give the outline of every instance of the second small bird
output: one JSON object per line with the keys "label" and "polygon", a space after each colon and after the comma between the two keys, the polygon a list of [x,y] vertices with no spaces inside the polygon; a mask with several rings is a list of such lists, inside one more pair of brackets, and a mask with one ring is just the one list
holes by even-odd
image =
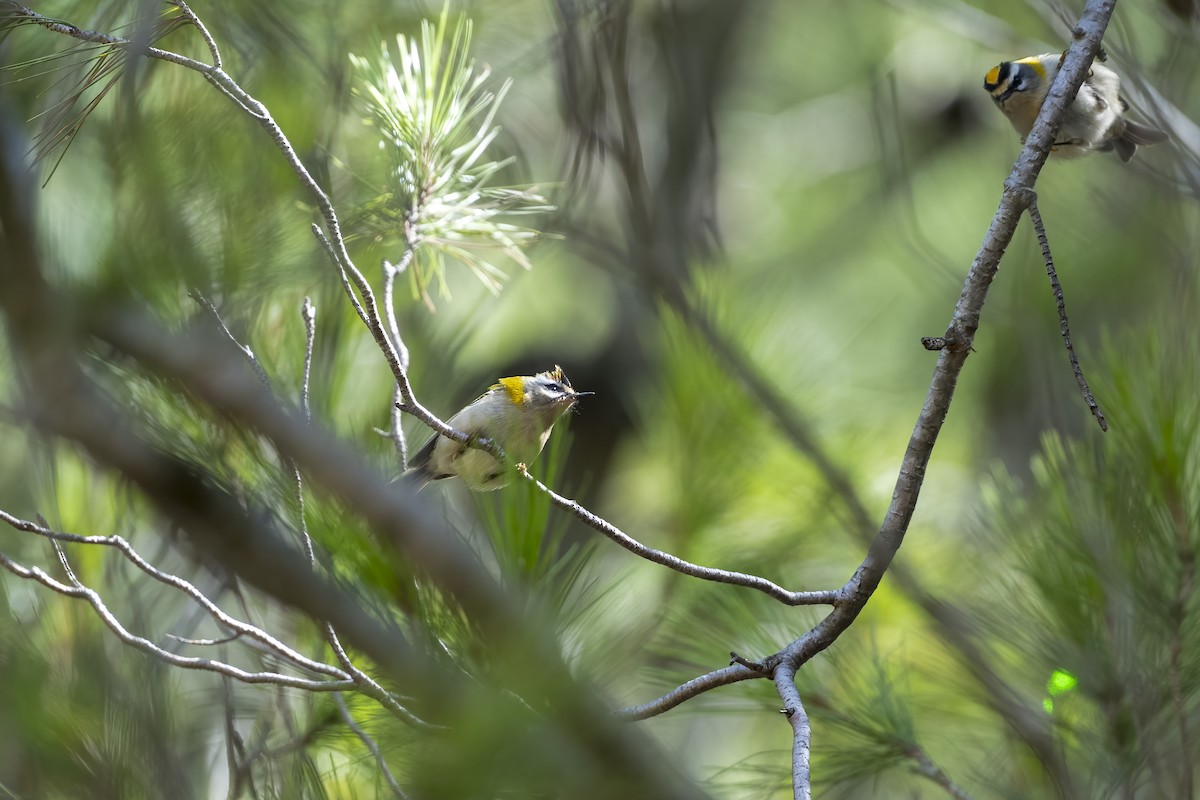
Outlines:
{"label": "second small bird", "polygon": [[[1124,163],[1131,160],[1139,145],[1155,145],[1168,139],[1164,132],[1126,119],[1127,104],[1120,95],[1120,78],[1114,71],[1095,62],[1072,104],[1067,109],[1051,151],[1058,158],[1075,158],[1095,152],[1115,151]],[[985,75],[984,88],[1020,135],[1023,142],[1030,132],[1059,69],[1062,55],[1051,53],[1000,63]]]}
{"label": "second small bird", "polygon": [[[502,378],[480,397],[450,418],[447,423],[452,427],[474,437],[487,437],[499,444],[512,464],[533,462],[544,447],[556,422],[581,398],[593,392],[575,392],[560,366],[536,375]],[[502,488],[512,482],[512,470],[485,451],[435,434],[413,457],[402,479],[418,488],[433,480],[459,476],[472,491],[488,491]]]}

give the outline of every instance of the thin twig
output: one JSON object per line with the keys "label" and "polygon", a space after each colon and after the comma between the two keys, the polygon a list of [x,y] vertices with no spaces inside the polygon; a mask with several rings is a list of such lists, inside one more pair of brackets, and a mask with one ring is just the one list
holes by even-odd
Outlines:
{"label": "thin twig", "polygon": [[384,286],[383,299],[389,330],[398,354],[401,366],[407,371],[409,364],[409,351],[400,333],[394,306],[394,287],[395,279],[409,268],[415,253],[415,246],[408,242],[398,262],[383,261]]}
{"label": "thin twig", "polygon": [[[399,356],[401,365],[406,371],[409,365],[409,352],[400,333],[394,305],[394,286],[396,278],[407,269],[414,255],[415,250],[410,242],[406,247],[398,263],[394,264],[385,259],[382,265],[384,277],[383,302],[390,332]],[[394,386],[390,436],[394,443],[401,473],[407,468],[408,458],[407,444],[402,425],[402,405],[406,399],[399,383]]]}
{"label": "thin twig", "polygon": [[758,590],[789,606],[816,605],[838,605],[843,597],[841,591],[789,591],[764,578],[754,575],[701,566],[648,546],[631,537],[607,521],[591,512],[575,501],[559,495],[531,475],[523,465],[517,465],[518,473],[532,483],[556,505],[627,550],[640,557],[692,577],[710,581],[741,586]]}
{"label": "thin twig", "polygon": [[761,663],[744,657],[736,652],[730,651],[730,664],[739,664],[753,671],[760,672],[765,677],[767,672]]}
{"label": "thin twig", "polygon": [[71,585],[61,583],[37,567],[24,567],[0,552],[0,565],[19,578],[35,581],[62,595],[88,601],[104,623],[120,640],[169,664],[179,668],[214,672],[248,684],[272,684],[316,692],[351,690],[355,688],[354,681],[347,679],[326,681],[305,679],[273,672],[249,672],[225,663],[209,659],[181,656],[165,650],[146,639],[129,632],[110,611],[97,592],[81,584],[70,571],[56,542],[55,547],[60,553],[60,558],[69,574]]}
{"label": "thin twig", "polygon": [[244,771],[244,765],[240,758],[245,754],[244,743],[236,727],[235,722],[236,718],[233,700],[232,681],[226,676],[222,676],[222,699],[225,746],[227,769],[229,776],[229,784],[227,794],[227,800],[235,800],[240,794],[240,786]]}
{"label": "thin twig", "polygon": [[14,18],[22,18],[53,32],[83,41],[106,46],[173,63],[198,72],[207,74],[216,68],[177,53],[151,46],[141,45],[125,37],[119,37],[91,30],[83,29],[64,21],[48,17],[17,3],[11,3],[6,10]]}
{"label": "thin twig", "polygon": [[200,646],[214,646],[224,644],[241,639],[241,634],[236,632],[227,636],[216,639],[205,639],[186,637],[168,633],[164,634],[169,638],[187,645]]}
{"label": "thin twig", "polygon": [[371,324],[363,307],[354,291],[347,272],[337,259],[336,251],[323,230],[314,222],[311,227],[314,236],[333,262],[338,271],[339,278],[344,292],[361,321],[367,326]]}
{"label": "thin twig", "polygon": [[176,575],[157,569],[136,551],[127,540],[117,535],[103,536],[84,536],[57,531],[31,521],[20,519],[0,509],[0,520],[17,530],[33,533],[55,542],[64,542],[111,547],[119,551],[140,570],[159,582],[172,587],[188,596],[208,613],[218,625],[248,639],[258,641],[276,656],[306,670],[343,680],[350,678],[342,670],[306,657],[259,628],[241,621],[229,615],[190,582]]}
{"label": "thin twig", "polygon": [[205,297],[198,289],[191,289],[188,294],[201,308],[207,310],[226,337],[246,358],[258,378],[265,388],[271,390],[271,383],[267,374],[251,348],[239,341],[226,324],[212,302]]}
{"label": "thin twig", "polygon": [[335,693],[333,697],[343,721],[350,729],[364,744],[374,757],[378,766],[394,795],[401,800],[407,800],[408,796],[400,787],[385,760],[377,744],[373,739],[353,718],[341,693]]}
{"label": "thin twig", "polygon": [[400,386],[397,382],[393,388],[392,406],[390,412],[390,431],[379,431],[392,440],[395,448],[399,470],[402,474],[408,467],[408,454],[407,441],[402,427],[403,411],[403,398]]}
{"label": "thin twig", "polygon": [[[301,412],[306,423],[311,424],[311,411],[309,407],[309,382],[311,375],[311,363],[315,340],[315,309],[307,296],[301,306],[301,316],[306,332],[305,358],[302,372],[301,397]],[[297,525],[310,564],[316,569],[316,554],[307,524],[306,503],[302,474],[297,464],[290,458],[285,456],[283,460],[292,475],[293,492],[297,505]]]}
{"label": "thin twig", "polygon": [[400,703],[396,697],[355,665],[342,645],[334,627],[327,622],[324,628],[327,641],[333,650],[339,662],[359,686],[361,691],[387,707],[397,717],[416,727],[428,730],[439,730],[445,727],[427,722],[414,714]]}
{"label": "thin twig", "polygon": [[312,362],[314,353],[316,326],[315,328],[316,309],[307,295],[302,303],[301,314],[306,333],[306,341],[301,390],[301,411],[306,422],[311,423],[312,419],[309,394]]}
{"label": "thin twig", "polygon": [[1060,330],[1073,372],[1086,404],[1097,421],[1102,431],[1107,431],[1108,427],[1106,419],[1095,398],[1084,376],[1071,340],[1068,319],[1066,311],[1063,290],[1056,274],[1045,228],[1037,205],[1036,194],[1030,189],[1027,211],[1032,221],[1041,250],[1057,307],[1060,324]]}
{"label": "thin twig", "polygon": [[207,28],[200,19],[190,8],[184,0],[171,0],[172,4],[179,8],[183,14],[198,31],[208,47],[213,60],[213,66],[219,69],[223,68],[222,58],[215,40]]}
{"label": "thin twig", "polygon": [[[347,671],[363,693],[367,694],[382,704],[398,717],[416,726],[428,728],[436,727],[419,718],[407,709],[389,692],[354,664],[341,644],[333,624],[326,622],[324,626],[326,636],[343,668]],[[306,346],[301,391],[301,411],[306,423],[311,425],[311,411],[309,404],[311,365],[315,340],[315,308],[307,296],[302,305],[301,314],[306,330]],[[315,568],[317,562],[307,524],[306,507],[302,475],[299,469],[293,464],[292,470],[295,494],[297,501],[298,526],[301,532],[310,561]]]}
{"label": "thin twig", "polygon": [[770,673],[753,669],[738,663],[705,674],[690,680],[658,698],[643,704],[622,709],[615,713],[618,718],[630,721],[639,721],[662,714],[690,699],[713,689],[747,680],[767,677]]}

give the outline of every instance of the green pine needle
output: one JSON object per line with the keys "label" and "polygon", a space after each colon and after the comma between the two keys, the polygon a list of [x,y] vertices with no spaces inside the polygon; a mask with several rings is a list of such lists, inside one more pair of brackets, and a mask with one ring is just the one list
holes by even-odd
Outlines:
{"label": "green pine needle", "polygon": [[486,155],[501,129],[493,123],[512,81],[507,79],[495,93],[485,88],[491,70],[477,67],[469,54],[472,31],[471,20],[461,17],[451,23],[447,7],[436,24],[423,21],[419,41],[397,35],[394,54],[385,41],[375,59],[350,55],[361,81],[354,91],[363,100],[389,159],[387,190],[368,204],[364,218],[376,240],[399,240],[416,255],[409,275],[414,294],[432,308],[429,287],[436,283],[446,295],[445,271],[447,257],[467,267],[490,292],[498,293],[508,274],[493,261],[501,256],[528,270],[532,266],[522,250],[543,236],[539,231],[513,223],[510,217],[553,211],[553,206],[532,187],[494,186],[493,181],[514,159],[487,160]]}

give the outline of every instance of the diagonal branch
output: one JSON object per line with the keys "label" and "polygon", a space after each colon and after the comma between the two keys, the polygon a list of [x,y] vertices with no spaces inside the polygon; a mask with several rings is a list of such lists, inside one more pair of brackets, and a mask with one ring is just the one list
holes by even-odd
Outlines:
{"label": "diagonal branch", "polygon": [[168,651],[126,629],[109,609],[97,592],[85,586],[71,573],[60,548],[56,542],[55,547],[70,578],[70,584],[60,583],[38,567],[24,567],[0,552],[0,565],[17,577],[37,582],[62,595],[87,601],[106,626],[123,642],[178,668],[214,672],[248,684],[272,684],[315,692],[333,692],[355,689],[355,683],[348,678],[337,680],[307,679],[275,672],[250,672],[220,661],[204,658],[183,656]]}
{"label": "diagonal branch", "polygon": [[570,513],[585,524],[601,533],[622,547],[640,557],[692,577],[710,581],[748,587],[762,592],[788,606],[815,605],[837,605],[843,596],[840,591],[790,591],[764,578],[754,575],[701,566],[648,546],[631,537],[607,521],[591,512],[575,501],[557,494],[531,475],[523,465],[518,465],[518,474],[535,485],[553,504]]}
{"label": "diagonal branch", "polygon": [[378,745],[374,740],[357,722],[351,714],[343,696],[339,693],[335,693],[333,697],[339,713],[347,726],[363,743],[370,751],[394,796],[400,800],[405,800],[409,797],[400,786],[389,767]]}
{"label": "diagonal branch", "polygon": [[738,663],[699,676],[679,686],[670,692],[648,703],[626,708],[616,712],[619,718],[630,721],[639,721],[664,713],[690,699],[713,689],[747,680],[766,677],[768,674]]}
{"label": "diagonal branch", "polygon": [[[851,625],[879,585],[903,541],[914,512],[934,446],[946,418],[958,380],[977,331],[989,287],[996,276],[1001,259],[1030,200],[1031,190],[1044,163],[1065,109],[1077,93],[1094,58],[1115,5],[1115,0],[1089,0],[1062,66],[1023,149],[1009,175],[996,212],[968,274],[945,336],[945,347],[940,351],[928,392],[903,457],[891,503],[862,563],[841,591],[842,601],[823,620],[782,650],[761,662],[769,674],[794,674],[799,667],[832,643]],[[736,678],[724,669],[695,680],[710,683],[718,674],[729,682],[759,675],[743,673]],[[834,487],[849,485],[837,479],[839,472],[822,467]],[[663,248],[637,248],[653,259]],[[844,497],[855,498],[852,488],[836,490]],[[810,452],[803,437],[796,441],[803,451]],[[667,697],[684,693],[685,684]],[[757,386],[760,396],[771,397]],[[732,359],[730,354],[722,354],[723,361]],[[852,511],[852,517],[861,517],[860,511]]]}
{"label": "diagonal branch", "polygon": [[1035,182],[1067,105],[1073,100],[1100,45],[1100,41],[1116,0],[1090,0],[1077,29],[1078,39],[1072,44],[1025,146],[1009,176],[996,213],[969,272],[945,337],[949,345],[940,352],[928,393],[905,453],[893,496],[882,525],[860,567],[845,589],[849,601],[779,654],[780,659],[797,667],[829,645],[853,620],[874,591],[899,548],[912,517],[936,439],[944,423],[958,379],[972,345],[989,288],[997,272],[1003,254],[1029,201],[1029,189]]}
{"label": "diagonal branch", "polygon": [[0,520],[15,529],[44,537],[55,543],[65,542],[110,547],[117,550],[137,568],[158,582],[176,589],[189,597],[209,614],[217,625],[241,637],[258,642],[275,656],[311,672],[345,680],[348,676],[340,669],[308,658],[259,628],[234,618],[228,614],[190,582],[176,575],[159,570],[137,552],[127,540],[120,536],[85,536],[56,531],[38,523],[18,518],[0,509]]}

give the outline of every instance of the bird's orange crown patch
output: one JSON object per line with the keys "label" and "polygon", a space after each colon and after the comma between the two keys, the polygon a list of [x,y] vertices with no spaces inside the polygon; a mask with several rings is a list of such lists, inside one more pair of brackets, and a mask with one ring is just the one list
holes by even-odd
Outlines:
{"label": "bird's orange crown patch", "polygon": [[1039,57],[1034,56],[1017,60],[1015,63],[1025,64],[1033,68],[1035,72],[1037,72],[1040,77],[1045,78],[1047,73],[1046,70]]}
{"label": "bird's orange crown patch", "polygon": [[504,389],[507,393],[511,402],[515,405],[519,406],[525,401],[525,391],[523,377],[502,377],[493,388]]}

